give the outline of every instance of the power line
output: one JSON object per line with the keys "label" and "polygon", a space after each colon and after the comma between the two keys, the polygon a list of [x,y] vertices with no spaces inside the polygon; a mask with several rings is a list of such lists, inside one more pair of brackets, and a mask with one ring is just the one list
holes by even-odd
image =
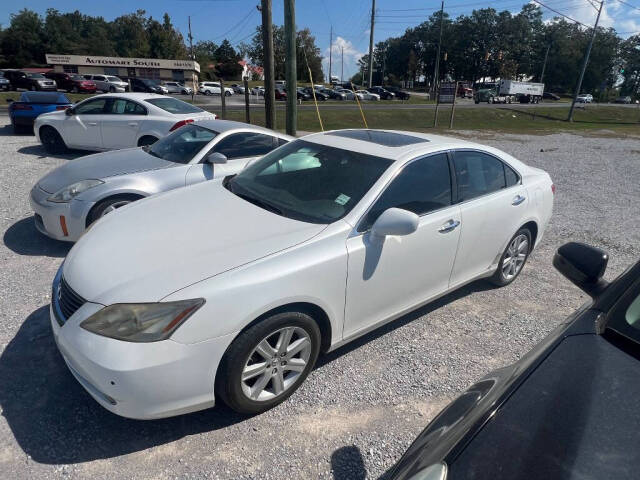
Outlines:
{"label": "power line", "polygon": [[563,17],[587,28],[591,28],[591,27],[568,16],[554,9],[543,3],[538,0],[530,0],[546,8]]}
{"label": "power line", "polygon": [[637,7],[626,2],[622,0],[614,0],[617,1],[619,3],[624,5],[635,10],[636,10],[640,11],[640,7]]}
{"label": "power line", "polygon": [[247,14],[240,21],[235,24],[224,33],[220,35],[213,38],[214,40],[222,38],[226,38],[227,35],[234,30],[239,26],[245,22],[256,10],[252,7]]}

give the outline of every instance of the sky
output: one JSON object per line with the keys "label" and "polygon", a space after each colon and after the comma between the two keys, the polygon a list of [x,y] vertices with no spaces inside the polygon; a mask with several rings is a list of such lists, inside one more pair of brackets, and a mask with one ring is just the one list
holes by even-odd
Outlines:
{"label": "sky", "polygon": [[[212,40],[218,43],[227,38],[235,45],[243,41],[248,42],[262,18],[256,7],[260,0],[139,0],[133,3],[114,0],[106,2],[83,2],[64,0],[21,0],[21,2],[0,2],[0,23],[4,29],[9,25],[11,14],[24,7],[44,15],[47,8],[55,8],[62,12],[78,10],[87,15],[103,16],[107,21],[139,9],[160,20],[165,12],[169,13],[173,23],[187,39],[189,15],[194,40]],[[357,61],[369,48],[371,0],[297,0],[296,5],[296,22],[298,29],[308,27],[316,38],[316,44],[322,51],[325,74],[328,74],[330,44],[332,53],[332,74],[340,76],[343,64],[345,80],[357,71]],[[438,0],[376,0],[376,24],[374,30],[374,43],[392,36],[399,36],[408,28],[419,24],[441,7]],[[606,0],[600,20],[601,26],[614,28],[625,38],[640,31],[640,0]],[[540,0],[546,5],[586,25],[594,25],[598,0]],[[445,2],[445,9],[453,19],[462,14],[469,14],[474,9],[490,6],[499,11],[506,10],[517,12],[527,0],[452,0]],[[273,0],[273,22],[280,25],[284,24],[283,0]],[[556,14],[543,7],[544,19],[549,20]],[[333,42],[329,43],[333,28]],[[345,62],[341,63],[341,52]]]}

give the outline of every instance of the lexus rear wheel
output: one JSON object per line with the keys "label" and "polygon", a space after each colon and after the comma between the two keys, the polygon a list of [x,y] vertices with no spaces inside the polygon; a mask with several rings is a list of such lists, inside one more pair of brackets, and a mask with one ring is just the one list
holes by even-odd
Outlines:
{"label": "lexus rear wheel", "polygon": [[531,232],[527,229],[523,228],[516,233],[509,242],[503,254],[499,263],[498,268],[491,279],[492,283],[501,286],[505,286],[514,281],[522,270],[529,256],[532,246]]}
{"label": "lexus rear wheel", "polygon": [[220,365],[216,378],[216,392],[229,407],[240,413],[255,414],[263,412],[286,400],[302,383],[313,367],[318,356],[320,345],[320,332],[317,324],[309,315],[299,312],[287,312],[274,315],[249,328],[235,339],[226,352]]}

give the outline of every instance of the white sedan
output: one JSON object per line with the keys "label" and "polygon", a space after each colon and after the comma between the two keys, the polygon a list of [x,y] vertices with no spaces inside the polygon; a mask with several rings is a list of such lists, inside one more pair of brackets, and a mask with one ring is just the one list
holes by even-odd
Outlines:
{"label": "white sedan", "polygon": [[472,281],[486,277],[498,285],[508,285],[519,275],[532,249],[540,242],[552,212],[554,186],[548,174],[493,148],[446,137],[380,130],[339,130],[310,135],[277,148],[222,184],[206,182],[158,195],[124,207],[96,222],[71,250],[53,281],[51,320],[55,340],[69,368],[86,390],[104,407],[121,416],[145,419],[175,415],[213,406],[216,397],[241,413],[260,413],[282,402],[298,388],[314,365],[319,353],[330,351],[422,305]]}
{"label": "white sedan", "polygon": [[37,117],[34,128],[36,136],[49,153],[58,153],[68,148],[98,151],[102,151],[148,145],[183,125],[201,119],[215,119],[216,115],[175,98],[149,93],[115,93],[91,97],[65,110],[43,114]]}
{"label": "white sedan", "polygon": [[357,90],[356,93],[359,94],[361,99],[365,100],[369,100],[376,101],[380,100],[380,96],[378,94],[372,93],[366,90]]}

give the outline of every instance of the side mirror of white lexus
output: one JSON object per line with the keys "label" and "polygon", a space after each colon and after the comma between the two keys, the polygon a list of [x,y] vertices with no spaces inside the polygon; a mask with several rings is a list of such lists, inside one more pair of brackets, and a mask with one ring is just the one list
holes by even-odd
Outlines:
{"label": "side mirror of white lexus", "polygon": [[218,152],[214,152],[207,156],[206,161],[207,163],[212,164],[223,164],[227,163],[227,157],[223,154]]}
{"label": "side mirror of white lexus", "polygon": [[396,208],[390,208],[383,212],[374,223],[371,229],[371,234],[372,238],[383,238],[389,235],[408,235],[416,231],[419,223],[419,216],[414,213],[407,210]]}

